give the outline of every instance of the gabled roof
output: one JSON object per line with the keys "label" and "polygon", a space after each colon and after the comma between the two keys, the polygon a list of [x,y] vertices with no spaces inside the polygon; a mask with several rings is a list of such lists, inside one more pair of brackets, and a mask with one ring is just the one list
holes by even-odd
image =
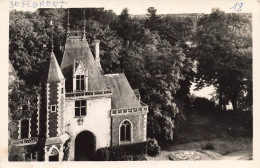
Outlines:
{"label": "gabled roof", "polygon": [[43,75],[41,79],[41,82],[49,83],[52,82],[57,82],[61,81],[65,79],[62,73],[55,56],[53,52],[51,52],[51,57],[47,65],[45,72],[44,71]]}
{"label": "gabled roof", "polygon": [[69,86],[72,85],[73,64],[74,60],[75,62],[81,60],[83,65],[87,70],[88,68],[88,90],[90,91],[107,89],[106,85],[102,76],[97,66],[87,41],[75,40],[68,40],[65,45],[65,48],[61,65],[61,69],[66,79],[66,91],[72,91],[72,87]]}
{"label": "gabled roof", "polygon": [[112,98],[112,102],[111,107],[112,109],[127,108],[141,107],[141,105],[136,96],[127,79],[124,74],[107,74],[109,75],[105,75],[105,79],[106,83],[109,87],[111,87],[113,95]]}

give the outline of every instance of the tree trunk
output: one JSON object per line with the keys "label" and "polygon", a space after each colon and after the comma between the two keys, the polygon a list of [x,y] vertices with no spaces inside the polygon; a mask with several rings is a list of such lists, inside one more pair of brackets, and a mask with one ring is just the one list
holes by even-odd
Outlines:
{"label": "tree trunk", "polygon": [[237,99],[235,98],[234,97],[231,101],[233,107],[233,111],[236,112],[237,112],[237,107],[238,109],[237,104]]}

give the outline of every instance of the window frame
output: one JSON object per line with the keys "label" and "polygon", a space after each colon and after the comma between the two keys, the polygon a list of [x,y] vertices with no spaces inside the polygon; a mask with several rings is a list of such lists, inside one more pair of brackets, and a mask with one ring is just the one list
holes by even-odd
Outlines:
{"label": "window frame", "polygon": [[[30,123],[31,119],[32,118],[23,118],[19,120],[19,134],[18,139],[26,139],[31,137],[31,132],[30,134],[31,131],[31,127],[30,129],[31,125],[31,121]],[[22,125],[22,121],[24,120],[28,120],[28,136],[26,138],[22,138],[22,127],[25,127],[23,126]]]}
{"label": "window frame", "polygon": [[[75,86],[77,92],[78,91],[84,91],[86,87],[85,84],[85,75],[79,74],[80,75],[76,75],[76,79],[74,80],[76,80],[75,85],[76,83],[76,88]],[[80,78],[77,78],[78,77]]]}
{"label": "window frame", "polygon": [[[51,111],[52,113],[57,112],[57,108],[56,105],[51,105],[50,109],[51,107]],[[55,109],[56,110],[53,110],[53,106]]]}
{"label": "window frame", "polygon": [[[74,116],[77,117],[83,117],[87,116],[87,100],[76,100],[75,103],[75,105],[74,110],[75,108],[74,112]],[[79,109],[79,115],[76,115],[76,109]],[[82,115],[82,109],[85,109],[85,115]],[[79,102],[79,106],[76,106],[76,102]],[[85,105],[82,105],[81,101],[82,103],[84,101],[85,103]]]}
{"label": "window frame", "polygon": [[[131,121],[127,119],[126,119],[122,121],[119,126],[119,145],[122,144],[132,143],[133,141],[133,125]],[[130,140],[126,140],[128,136],[127,137],[127,133],[126,128],[127,128],[124,123],[126,122],[128,123],[130,127],[130,132],[129,130],[130,135],[129,136]],[[121,140],[121,130],[122,126],[125,127],[125,140]]]}

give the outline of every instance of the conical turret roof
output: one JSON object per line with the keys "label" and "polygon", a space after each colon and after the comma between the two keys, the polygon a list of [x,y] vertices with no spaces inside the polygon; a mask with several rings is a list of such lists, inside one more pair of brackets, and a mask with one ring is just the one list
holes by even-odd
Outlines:
{"label": "conical turret roof", "polygon": [[44,73],[41,81],[44,82],[48,83],[53,82],[57,82],[61,81],[65,79],[60,68],[58,63],[54,54],[54,52],[51,52],[51,56],[46,69],[45,73]]}

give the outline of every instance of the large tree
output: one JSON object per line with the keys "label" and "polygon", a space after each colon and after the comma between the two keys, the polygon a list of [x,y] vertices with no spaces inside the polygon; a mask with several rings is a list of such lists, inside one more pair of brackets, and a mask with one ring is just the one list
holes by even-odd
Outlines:
{"label": "large tree", "polygon": [[231,101],[234,110],[236,111],[244,101],[240,97],[247,97],[249,107],[250,105],[250,97],[252,90],[252,51],[251,24],[249,20],[241,15],[237,14],[227,14],[217,9],[213,9],[212,13],[208,15],[204,15],[198,22],[196,36],[196,48],[195,57],[198,62],[197,71],[198,71],[197,75],[198,87],[202,87],[206,85],[214,85],[217,89],[219,101],[221,103]]}
{"label": "large tree", "polygon": [[143,36],[139,43],[134,44],[134,47],[130,46],[125,50],[124,55],[126,56],[122,61],[122,67],[124,67],[125,73],[131,85],[135,88],[139,88],[143,101],[148,103],[150,111],[148,115],[148,137],[155,138],[161,143],[173,140],[173,137],[176,125],[175,126],[176,117],[179,113],[179,110],[176,104],[176,94],[180,87],[179,81],[185,79],[183,71],[191,71],[193,65],[190,59],[187,59],[181,48],[177,46],[173,46],[167,41],[161,39],[158,33],[145,29]]}

